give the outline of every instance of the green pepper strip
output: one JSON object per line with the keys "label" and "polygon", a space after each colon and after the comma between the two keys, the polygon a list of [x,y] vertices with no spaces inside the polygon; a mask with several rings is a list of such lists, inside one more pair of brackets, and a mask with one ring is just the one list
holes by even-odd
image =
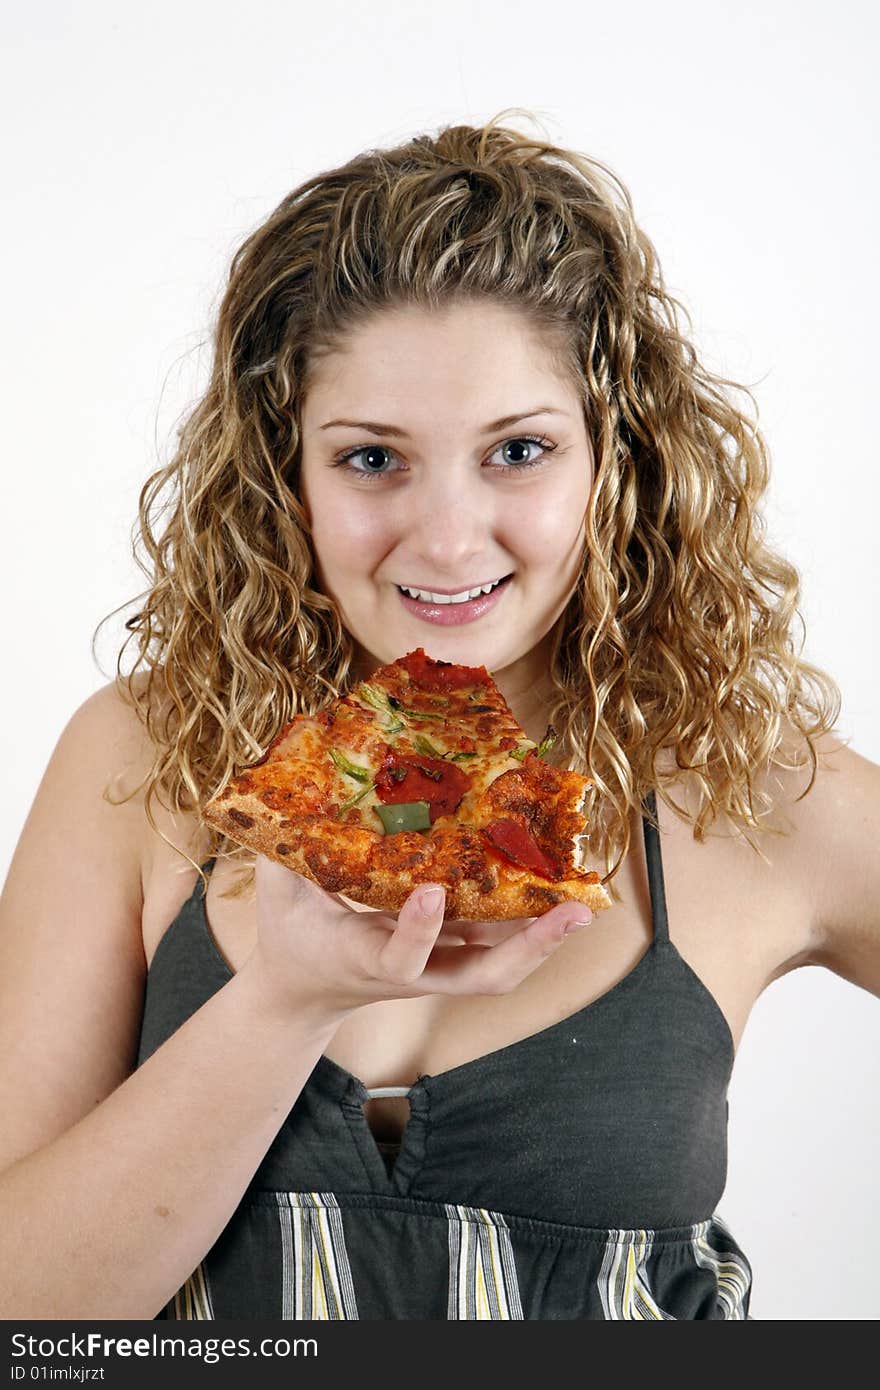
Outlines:
{"label": "green pepper strip", "polygon": [[395,711],[396,701],[392,705],[392,700],[374,687],[365,682],[360,685],[357,692],[362,700],[369,706],[385,715],[387,721],[383,726],[384,732],[390,735],[400,732],[406,727]]}
{"label": "green pepper strip", "polygon": [[443,754],[431,741],[421,734],[416,734],[413,740],[414,746],[417,752],[427,756],[441,758]]}
{"label": "green pepper strip", "polygon": [[523,761],[527,755],[535,746],[532,742],[526,745],[522,745],[518,748],[509,751],[509,756],[510,756],[520,761]]}
{"label": "green pepper strip", "polygon": [[537,750],[538,756],[542,756],[547,751],[554,745],[557,739],[557,734],[552,725],[549,726],[544,737],[538,746]]}
{"label": "green pepper strip", "polygon": [[357,692],[364,701],[374,708],[387,712],[390,702],[383,694],[374,687],[366,683],[362,683]]}
{"label": "green pepper strip", "polygon": [[338,809],[340,813],[349,809],[374,789],[376,783],[370,782],[367,786],[360,790],[355,794],[340,805]]}
{"label": "green pepper strip", "polygon": [[342,754],[334,749],[329,749],[329,756],[337,768],[345,774],[359,781],[366,781],[370,779],[369,770],[352,763]]}

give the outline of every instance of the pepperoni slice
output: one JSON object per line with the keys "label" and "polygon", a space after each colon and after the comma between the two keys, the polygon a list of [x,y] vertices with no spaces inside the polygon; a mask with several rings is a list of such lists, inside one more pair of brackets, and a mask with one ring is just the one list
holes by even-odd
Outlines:
{"label": "pepperoni slice", "polygon": [[512,861],[549,879],[557,879],[561,876],[557,867],[545,852],[538,845],[529,831],[519,823],[509,819],[502,819],[493,822],[481,832],[491,845]]}
{"label": "pepperoni slice", "polygon": [[453,813],[472,784],[472,778],[457,765],[445,759],[399,753],[389,748],[375,777],[376,796],[383,804],[392,804],[422,801],[428,802],[431,824],[440,816]]}

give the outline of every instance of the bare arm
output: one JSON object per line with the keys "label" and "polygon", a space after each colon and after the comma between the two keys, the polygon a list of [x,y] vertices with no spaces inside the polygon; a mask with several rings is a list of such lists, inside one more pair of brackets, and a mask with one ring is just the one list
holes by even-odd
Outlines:
{"label": "bare arm", "polygon": [[100,1105],[52,1143],[13,1164],[0,1177],[0,1319],[149,1319],[160,1311],[219,1237],[337,1025],[320,1025],[275,1009],[257,968],[248,964]]}
{"label": "bare arm", "polygon": [[880,794],[880,767],[829,736],[825,741],[816,783],[803,802],[803,819],[810,838],[809,869],[815,883],[817,927],[809,963],[823,966],[865,990],[880,996]]}
{"label": "bare arm", "polygon": [[259,964],[249,965],[207,1002],[135,1072],[146,972],[141,935],[141,857],[145,822],[141,800],[113,807],[101,795],[113,775],[124,772],[126,785],[136,785],[151,762],[138,721],[108,686],[80,706],[58,741],[21,835],[0,901],[0,1318],[152,1318],[186,1279],[222,1231],[337,1024],[317,1023],[311,1008],[275,1007]]}

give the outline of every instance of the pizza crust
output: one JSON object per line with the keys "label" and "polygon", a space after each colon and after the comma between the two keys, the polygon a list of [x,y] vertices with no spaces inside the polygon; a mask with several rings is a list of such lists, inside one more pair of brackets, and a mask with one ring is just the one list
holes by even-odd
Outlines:
{"label": "pizza crust", "polygon": [[315,814],[292,818],[264,806],[255,795],[246,793],[206,807],[205,820],[240,844],[304,875],[326,889],[371,907],[397,912],[419,883],[440,882],[447,888],[444,918],[485,921],[538,916],[561,901],[585,902],[595,913],[613,905],[595,871],[550,881],[508,862],[488,846],[476,828],[456,824],[448,817],[430,832],[402,832],[387,837],[351,824],[342,824]]}

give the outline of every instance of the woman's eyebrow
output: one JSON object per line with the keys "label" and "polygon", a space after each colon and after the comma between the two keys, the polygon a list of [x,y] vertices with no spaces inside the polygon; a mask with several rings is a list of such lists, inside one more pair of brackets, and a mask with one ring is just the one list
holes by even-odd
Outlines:
{"label": "woman's eyebrow", "polygon": [[[395,437],[406,437],[406,431],[398,427],[373,421],[342,419],[335,419],[321,425],[319,429],[324,430],[337,426],[355,428],[370,433]],[[552,407],[541,406],[528,411],[504,416],[484,426],[481,432],[487,434],[506,428],[519,422],[540,415],[564,415],[568,412]]]}

